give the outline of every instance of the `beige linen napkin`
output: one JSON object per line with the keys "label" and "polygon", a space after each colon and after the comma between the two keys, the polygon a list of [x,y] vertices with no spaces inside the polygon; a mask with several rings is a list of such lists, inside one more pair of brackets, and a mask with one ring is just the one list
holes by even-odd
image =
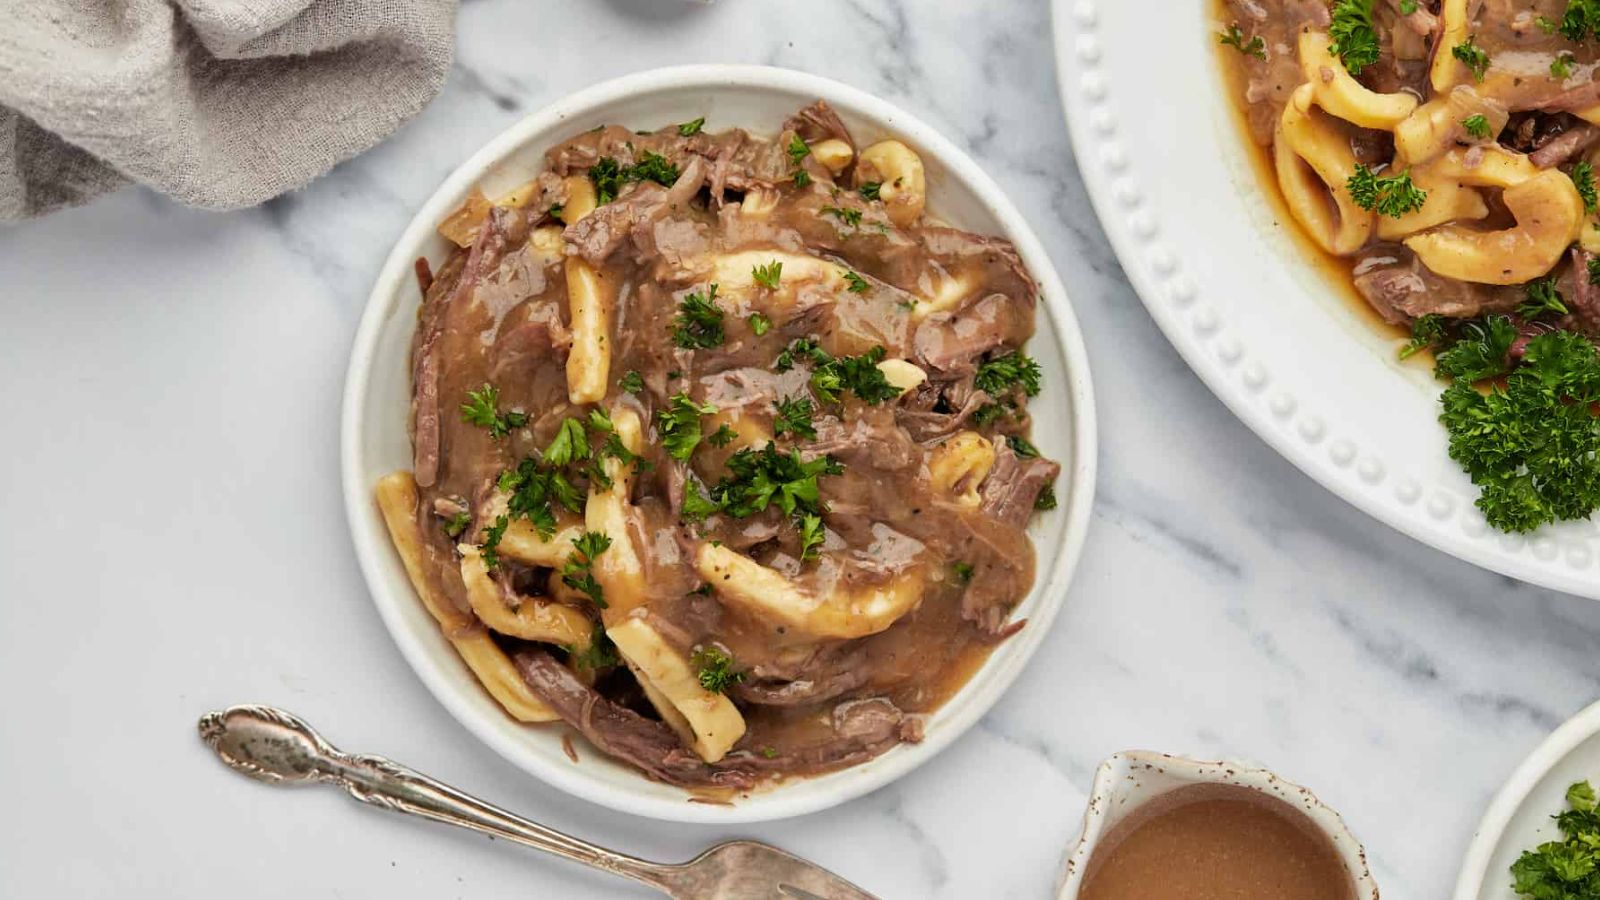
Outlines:
{"label": "beige linen napkin", "polygon": [[134,180],[188,204],[213,210],[248,206],[295,188],[380,141],[436,95],[452,64],[455,0],[5,0],[0,3],[0,219],[21,219],[85,202]]}

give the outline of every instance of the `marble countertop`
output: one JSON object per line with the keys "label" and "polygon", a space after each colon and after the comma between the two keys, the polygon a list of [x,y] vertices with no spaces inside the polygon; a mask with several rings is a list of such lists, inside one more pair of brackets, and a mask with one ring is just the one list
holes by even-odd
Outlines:
{"label": "marble countertop", "polygon": [[[1095,765],[1110,752],[1134,747],[1259,760],[1318,791],[1364,839],[1386,898],[1444,897],[1483,806],[1519,759],[1559,722],[1600,696],[1600,604],[1519,584],[1447,557],[1377,524],[1301,475],[1236,421],[1184,366],[1134,297],[1100,231],[1072,159],[1054,83],[1047,4],[820,0],[799,6],[752,2],[470,0],[461,7],[458,64],[441,98],[388,142],[301,191],[257,209],[224,215],[195,212],[134,189],[87,208],[0,231],[0,501],[0,797],[0,895],[96,897],[602,897],[630,895],[625,884],[524,851],[353,804],[330,791],[276,792],[223,772],[193,735],[199,713],[235,702],[272,702],[299,712],[348,749],[384,753],[561,829],[659,859],[683,859],[719,838],[748,834],[815,858],[888,898],[1044,898],[1076,826]],[[517,118],[568,92],[613,75],[690,60],[764,63],[823,73],[877,93],[941,128],[989,170],[1035,226],[1067,284],[1090,343],[1101,410],[1101,482],[1089,541],[1063,612],[1027,672],[985,720],[942,756],[897,784],[836,810],[788,822],[720,830],[631,819],[565,796],[529,778],[459,729],[406,666],[378,620],[355,566],[339,500],[337,419],[346,357],[363,301],[390,242],[450,168]]]}

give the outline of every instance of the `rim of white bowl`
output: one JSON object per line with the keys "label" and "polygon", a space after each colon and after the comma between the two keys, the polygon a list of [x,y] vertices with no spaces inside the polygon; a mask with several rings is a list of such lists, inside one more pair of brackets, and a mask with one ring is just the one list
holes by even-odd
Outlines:
{"label": "rim of white bowl", "polygon": [[1463,860],[1453,895],[1454,900],[1478,900],[1490,861],[1512,819],[1535,787],[1578,746],[1600,732],[1600,701],[1585,708],[1558,727],[1524,759],[1494,797],[1479,823]]}
{"label": "rim of white bowl", "polygon": [[[1015,681],[1055,619],[1083,547],[1092,506],[1096,473],[1096,417],[1086,348],[1066,292],[1042,244],[1000,188],[971,158],[922,120],[862,90],[819,76],[775,67],[706,64],[646,70],[602,82],[564,97],[508,127],[453,171],[423,205],[395,243],[375,283],[357,329],[346,378],[341,419],[341,476],[347,521],[364,580],[389,633],[425,686],[464,728],[522,770],[567,793],[616,810],[667,821],[730,824],[775,820],[819,811],[862,796],[900,778],[944,750],[982,717]],[[764,89],[819,98],[866,119],[888,123],[976,193],[999,222],[1039,285],[1039,296],[1047,311],[1046,328],[1034,336],[1053,338],[1064,361],[1071,403],[1069,491],[1059,514],[1066,516],[1059,551],[1049,572],[1035,575],[1044,592],[1026,627],[1008,641],[1022,644],[1000,659],[998,650],[936,714],[922,743],[902,746],[848,771],[858,774],[827,789],[801,793],[783,785],[756,792],[731,807],[646,796],[531,756],[505,733],[505,715],[496,706],[494,723],[465,700],[459,679],[437,667],[419,638],[401,619],[397,603],[417,603],[408,588],[402,601],[380,587],[382,567],[392,565],[392,547],[373,509],[371,474],[362,471],[362,421],[380,328],[399,301],[399,285],[411,277],[416,252],[457,198],[498,161],[585,111],[637,95],[688,89]]]}

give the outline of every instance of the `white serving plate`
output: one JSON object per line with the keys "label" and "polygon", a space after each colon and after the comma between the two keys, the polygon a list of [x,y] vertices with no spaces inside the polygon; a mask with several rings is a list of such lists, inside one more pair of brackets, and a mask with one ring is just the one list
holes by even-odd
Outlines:
{"label": "white serving plate", "polygon": [[[905,774],[946,747],[984,714],[1018,675],[1055,618],[1082,546],[1092,504],[1096,457],[1094,408],[1086,352],[1064,288],[1034,234],[992,180],[954,145],[917,119],[870,95],[830,80],[776,68],[705,65],[647,71],[593,86],[526,118],[486,145],[444,182],[402,234],[376,282],[357,333],[347,377],[342,424],[342,474],[346,509],[359,562],[384,622],[411,665],[432,692],[466,728],[527,772],[565,791],[618,810],[667,820],[728,823],[770,820],[823,809],[869,792]],[[894,135],[919,151],[926,167],[931,210],[957,226],[1011,238],[1040,287],[1038,333],[1028,348],[1044,369],[1045,391],[1033,407],[1036,444],[1064,465],[1057,510],[1036,517],[1029,531],[1038,551],[1037,584],[1015,613],[1030,625],[998,647],[967,685],[928,721],[923,743],[897,747],[869,763],[825,776],[795,781],[726,806],[688,802],[685,791],[652,781],[580,744],[581,764],[572,764],[560,746],[564,725],[525,726],[515,723],[483,692],[414,595],[372,500],[372,486],[383,473],[410,467],[408,350],[419,299],[411,267],[419,255],[439,266],[449,249],[434,227],[478,183],[492,196],[524,181],[538,170],[546,147],[606,122],[646,129],[706,116],[708,130],[736,126],[775,132],[787,115],[818,98],[827,99],[863,144]]]}
{"label": "white serving plate", "polygon": [[1511,888],[1510,866],[1525,851],[1547,841],[1562,839],[1553,816],[1567,808],[1565,793],[1570,784],[1585,779],[1600,788],[1600,703],[1595,703],[1564,723],[1523,761],[1491,802],[1470,843],[1453,894],[1454,900],[1519,900]]}
{"label": "white serving plate", "polygon": [[1527,538],[1491,530],[1473,504],[1477,491],[1447,454],[1447,437],[1437,418],[1441,388],[1422,366],[1397,362],[1397,341],[1369,326],[1291,238],[1292,223],[1280,223],[1251,165],[1245,136],[1235,122],[1213,46],[1218,28],[1203,0],[1185,0],[1163,6],[1161,27],[1152,27],[1147,5],[1103,0],[1054,0],[1053,15],[1059,84],[1078,163],[1099,218],[1130,280],[1155,320],[1195,372],[1240,419],[1307,475],[1379,520],[1457,557],[1519,579],[1600,599],[1600,525],[1593,520],[1548,527]]}

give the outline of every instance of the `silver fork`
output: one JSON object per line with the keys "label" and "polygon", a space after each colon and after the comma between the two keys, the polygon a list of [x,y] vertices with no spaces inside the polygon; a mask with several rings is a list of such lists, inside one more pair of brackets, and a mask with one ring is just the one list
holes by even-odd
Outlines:
{"label": "silver fork", "polygon": [[654,887],[672,897],[705,900],[764,897],[798,900],[877,900],[873,896],[828,871],[767,844],[751,841],[725,841],[683,864],[661,864],[632,857],[569,836],[510,813],[383,757],[341,753],[298,717],[274,707],[244,705],[206,714],[199,721],[200,736],[233,770],[269,784],[325,783],[340,786],[359,801],[514,841]]}

